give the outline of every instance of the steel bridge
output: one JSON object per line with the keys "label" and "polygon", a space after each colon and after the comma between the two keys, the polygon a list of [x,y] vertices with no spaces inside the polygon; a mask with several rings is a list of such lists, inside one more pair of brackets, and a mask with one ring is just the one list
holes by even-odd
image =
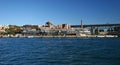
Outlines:
{"label": "steel bridge", "polygon": [[[83,25],[83,27],[102,27],[105,26],[103,27],[108,26],[120,26],[120,24],[90,24],[88,25]],[[81,25],[71,25],[72,28],[79,27],[81,27]]]}
{"label": "steel bridge", "polygon": [[120,28],[119,31],[115,31],[114,27],[115,28],[116,27],[120,27],[120,24],[90,24],[88,25],[71,25],[71,28],[83,28],[81,27],[85,28],[89,28],[91,32],[91,34],[95,34],[95,30],[98,29],[100,31],[101,26],[103,31],[105,28],[106,30],[106,27],[107,29],[108,27],[107,32],[111,34],[120,35]]}

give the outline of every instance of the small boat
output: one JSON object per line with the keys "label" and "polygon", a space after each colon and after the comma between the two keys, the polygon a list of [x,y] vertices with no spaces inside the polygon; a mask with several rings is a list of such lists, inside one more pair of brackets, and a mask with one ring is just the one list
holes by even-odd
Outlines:
{"label": "small boat", "polygon": [[105,37],[105,35],[98,35],[95,37]]}
{"label": "small boat", "polygon": [[119,36],[113,35],[106,35],[106,37],[117,37]]}
{"label": "small boat", "polygon": [[27,36],[27,38],[34,38],[34,36]]}

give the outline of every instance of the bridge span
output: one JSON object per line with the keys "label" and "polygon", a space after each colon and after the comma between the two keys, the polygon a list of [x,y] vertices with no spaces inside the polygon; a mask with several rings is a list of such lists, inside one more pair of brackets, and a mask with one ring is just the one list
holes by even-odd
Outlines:
{"label": "bridge span", "polygon": [[120,24],[90,24],[88,25],[71,25],[71,28],[83,28],[81,27],[86,28],[88,28],[91,32],[91,34],[96,34],[96,32],[99,33],[97,32],[104,34],[109,34],[120,35]]}
{"label": "bridge span", "polygon": [[[87,25],[83,25],[83,27],[96,27],[109,26],[120,26],[120,24],[89,24]],[[81,25],[71,25],[71,27],[74,27],[72,28],[77,27],[81,27]]]}

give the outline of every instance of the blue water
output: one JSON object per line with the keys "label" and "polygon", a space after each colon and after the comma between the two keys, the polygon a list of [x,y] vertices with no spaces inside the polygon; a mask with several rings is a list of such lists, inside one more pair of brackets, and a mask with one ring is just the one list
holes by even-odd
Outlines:
{"label": "blue water", "polygon": [[0,65],[120,65],[120,38],[0,38]]}

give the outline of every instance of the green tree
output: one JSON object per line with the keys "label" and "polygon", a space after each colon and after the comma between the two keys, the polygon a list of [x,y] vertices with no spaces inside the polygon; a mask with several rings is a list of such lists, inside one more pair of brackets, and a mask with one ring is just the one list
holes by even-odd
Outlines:
{"label": "green tree", "polygon": [[96,35],[100,34],[100,33],[98,29],[96,29],[95,32]]}
{"label": "green tree", "polygon": [[114,29],[116,32],[120,32],[120,26],[118,27],[114,27]]}

